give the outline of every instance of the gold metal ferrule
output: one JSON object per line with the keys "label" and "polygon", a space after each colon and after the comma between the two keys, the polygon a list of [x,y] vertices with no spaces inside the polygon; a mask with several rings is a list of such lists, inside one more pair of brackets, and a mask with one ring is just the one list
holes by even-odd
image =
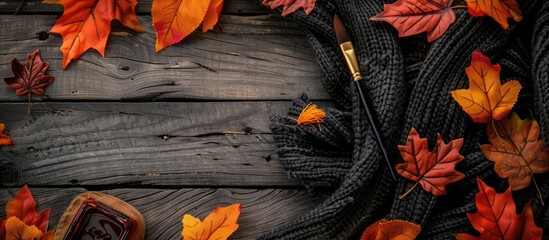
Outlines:
{"label": "gold metal ferrule", "polygon": [[354,81],[357,81],[362,79],[362,77],[358,63],[358,60],[356,56],[354,48],[352,44],[353,43],[349,41],[341,44],[340,43],[340,47],[342,51],[346,61],[348,67],[352,75]]}

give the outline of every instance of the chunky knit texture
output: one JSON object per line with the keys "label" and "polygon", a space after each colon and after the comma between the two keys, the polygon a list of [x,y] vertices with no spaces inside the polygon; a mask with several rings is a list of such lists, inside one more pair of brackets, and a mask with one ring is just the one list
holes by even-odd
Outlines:
{"label": "chunky knit texture", "polygon": [[[506,189],[508,184],[494,173],[493,164],[484,157],[477,144],[486,142],[485,125],[474,124],[451,97],[451,90],[469,87],[465,69],[470,63],[471,54],[475,50],[480,51],[502,66],[502,81],[519,80],[523,86],[515,111],[523,118],[533,115],[540,124],[542,137],[549,138],[549,0],[518,0],[525,18],[504,30],[493,20],[487,17],[473,17],[464,9],[456,9],[456,21],[440,39],[428,45],[424,35],[399,39],[394,29],[387,23],[370,21],[369,18],[383,10],[383,4],[395,2],[391,0],[336,0],[318,4],[310,16],[305,16],[301,11],[290,17],[307,32],[320,67],[324,86],[337,104],[337,108],[327,108],[327,117],[320,131],[310,126],[296,126],[294,119],[309,101],[305,95],[298,98],[290,109],[288,117],[274,116],[272,127],[281,161],[292,177],[301,180],[308,190],[325,198],[316,208],[282,227],[266,234],[260,239],[357,239],[368,225],[382,218],[407,220],[422,225],[419,239],[453,239],[453,234],[460,232],[475,233],[465,213],[475,211],[474,195],[477,191],[476,180],[477,175],[499,191]],[[410,128],[415,127],[422,136],[434,139],[439,132],[446,141],[462,137],[466,140],[460,152],[466,159],[456,167],[467,176],[461,181],[448,186],[448,196],[436,197],[418,187],[403,201],[397,197],[414,185],[411,181],[400,177],[393,182],[368,123],[336,41],[332,24],[334,12],[342,18],[352,38],[371,99],[394,164],[402,161],[396,146],[404,143]],[[518,210],[532,200],[536,224],[544,227],[544,238],[549,238],[549,210],[540,204],[535,188],[531,187],[514,194]],[[545,202],[549,204],[549,182],[545,174],[536,176]],[[453,5],[464,5],[464,1],[456,1]]]}

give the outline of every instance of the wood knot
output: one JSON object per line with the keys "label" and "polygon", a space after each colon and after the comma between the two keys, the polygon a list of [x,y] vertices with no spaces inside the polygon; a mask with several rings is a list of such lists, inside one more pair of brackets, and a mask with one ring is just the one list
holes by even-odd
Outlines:
{"label": "wood knot", "polygon": [[38,39],[43,41],[48,39],[49,35],[49,33],[45,31],[41,31],[37,33],[36,34]]}
{"label": "wood knot", "polygon": [[21,177],[21,173],[19,170],[15,165],[15,164],[7,160],[3,159],[4,160],[0,160],[0,185],[5,186],[14,186],[20,183]]}

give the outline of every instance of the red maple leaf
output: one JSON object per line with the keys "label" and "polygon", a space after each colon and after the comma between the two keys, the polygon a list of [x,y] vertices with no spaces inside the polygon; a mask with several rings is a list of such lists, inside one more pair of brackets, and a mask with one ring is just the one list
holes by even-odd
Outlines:
{"label": "red maple leaf", "polygon": [[290,14],[295,12],[301,8],[303,8],[307,16],[311,13],[315,6],[315,4],[317,0],[263,0],[262,4],[269,7],[273,9],[283,6],[282,16],[286,16]]}
{"label": "red maple leaf", "polygon": [[384,11],[369,19],[376,21],[386,21],[395,27],[399,33],[399,37],[404,37],[418,34],[423,32],[427,32],[428,41],[430,42],[435,40],[444,34],[444,33],[455,20],[455,14],[451,6],[454,0],[399,0],[392,4],[384,4]]}
{"label": "red maple leaf", "polygon": [[14,216],[15,216],[22,220],[25,224],[29,225],[33,225],[37,226],[40,231],[45,232],[47,226],[49,221],[50,214],[50,210],[49,208],[39,213],[37,213],[36,203],[28,187],[25,185],[13,199],[6,204],[6,213],[8,218]]}
{"label": "red maple leaf", "polygon": [[542,228],[535,226],[531,205],[529,202],[521,214],[517,215],[516,210],[516,206],[509,187],[504,193],[499,194],[492,188],[487,185],[477,177],[479,191],[475,197],[475,201],[478,211],[475,213],[466,213],[473,227],[481,234],[477,237],[467,234],[461,233],[456,235],[457,240],[482,239],[542,239]]}
{"label": "red maple leaf", "polygon": [[16,95],[20,96],[23,95],[27,95],[29,103],[29,114],[30,112],[30,104],[32,96],[32,93],[39,95],[44,95],[44,88],[53,83],[54,77],[50,75],[46,75],[45,73],[49,66],[49,63],[41,61],[39,49],[37,50],[27,56],[26,62],[23,66],[15,57],[12,61],[11,67],[14,77],[5,78],[4,80],[11,88],[16,89]]}
{"label": "red maple leaf", "polygon": [[415,181],[416,183],[412,188],[401,196],[401,199],[407,195],[419,184],[427,191],[436,196],[440,196],[446,194],[445,186],[449,184],[461,180],[465,175],[455,170],[455,166],[465,158],[458,152],[463,144],[463,138],[452,140],[446,145],[438,133],[436,145],[433,151],[428,150],[428,142],[426,138],[420,138],[416,130],[413,127],[410,132],[405,145],[399,145],[398,148],[405,162],[397,165],[396,169],[399,174],[408,179]]}
{"label": "red maple leaf", "polygon": [[[49,208],[38,213],[37,212],[36,203],[28,187],[25,184],[18,193],[12,200],[7,202],[6,207],[6,214],[8,219],[12,217],[18,219],[14,222],[22,221],[24,225],[36,227],[41,233],[45,233],[49,222],[50,212]],[[6,220],[0,218],[0,239],[3,240],[6,236],[6,232],[12,231],[15,229],[7,229],[6,224]],[[51,231],[46,233],[42,239],[53,239],[53,232]]]}

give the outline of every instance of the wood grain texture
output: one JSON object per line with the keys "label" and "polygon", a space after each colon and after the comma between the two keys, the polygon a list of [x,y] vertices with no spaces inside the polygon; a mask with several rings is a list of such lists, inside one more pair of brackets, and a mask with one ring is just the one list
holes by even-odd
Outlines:
{"label": "wood grain texture", "polygon": [[[34,97],[35,101],[45,100],[68,101],[72,100],[105,101],[202,99],[200,100],[290,100],[302,92],[307,92],[312,99],[329,99],[328,95],[321,84],[318,67],[311,48],[303,33],[293,24],[273,15],[251,16],[221,16],[221,22],[224,32],[217,28],[208,33],[195,33],[176,45],[168,48],[159,53],[155,53],[155,34],[152,28],[150,16],[138,17],[146,32],[139,33],[120,27],[114,27],[108,40],[104,59],[96,51],[89,51],[71,63],[66,71],[61,70],[62,55],[59,49],[62,42],[60,36],[46,34],[55,22],[55,15],[0,15],[0,42],[0,70],[7,78],[10,74],[10,63],[14,57],[24,61],[26,55],[40,48],[42,60],[50,62],[49,74],[55,76],[54,83],[46,89],[45,95]],[[26,101],[26,97],[17,97],[13,90],[3,86],[0,90],[0,101]]]}
{"label": "wood grain texture", "polygon": [[[131,204],[142,213],[146,221],[146,239],[181,239],[181,219],[184,214],[188,213],[202,219],[210,213],[217,206],[224,206],[239,202],[242,203],[243,208],[238,222],[240,226],[230,239],[252,239],[291,220],[320,203],[318,199],[313,197],[302,190],[292,190],[270,189],[261,190],[249,189],[180,189],[176,190],[168,189],[122,189],[107,190],[102,192],[115,196]],[[52,208],[51,226],[55,227],[63,211],[73,197],[86,190],[82,188],[30,188],[37,202],[39,210],[46,208]],[[7,189],[0,189],[0,216],[5,217],[5,202],[11,199],[19,189],[11,188]]]}
{"label": "wood grain texture", "polygon": [[11,146],[3,146],[0,155],[0,183],[5,186],[18,186],[26,183],[34,185],[160,185],[195,186],[253,186],[262,187],[299,186],[298,182],[289,180],[275,153],[275,145],[268,127],[270,114],[284,115],[291,103],[287,102],[189,102],[185,103],[42,103],[32,104],[32,114],[26,114],[26,103],[0,103],[0,120],[7,125],[6,133],[11,136],[15,144]]}
{"label": "wood grain texture", "polygon": [[[269,12],[269,10],[261,5],[255,0],[225,0],[225,4],[223,10],[223,14],[238,14],[242,15],[265,14]],[[23,8],[20,12],[20,14],[45,13],[61,13],[63,9],[62,5],[52,4],[46,4],[42,3],[42,0],[27,0]],[[2,0],[0,3],[0,13],[9,14],[13,14],[20,4],[22,0]],[[139,14],[150,14],[153,0],[139,0],[135,10]]]}

